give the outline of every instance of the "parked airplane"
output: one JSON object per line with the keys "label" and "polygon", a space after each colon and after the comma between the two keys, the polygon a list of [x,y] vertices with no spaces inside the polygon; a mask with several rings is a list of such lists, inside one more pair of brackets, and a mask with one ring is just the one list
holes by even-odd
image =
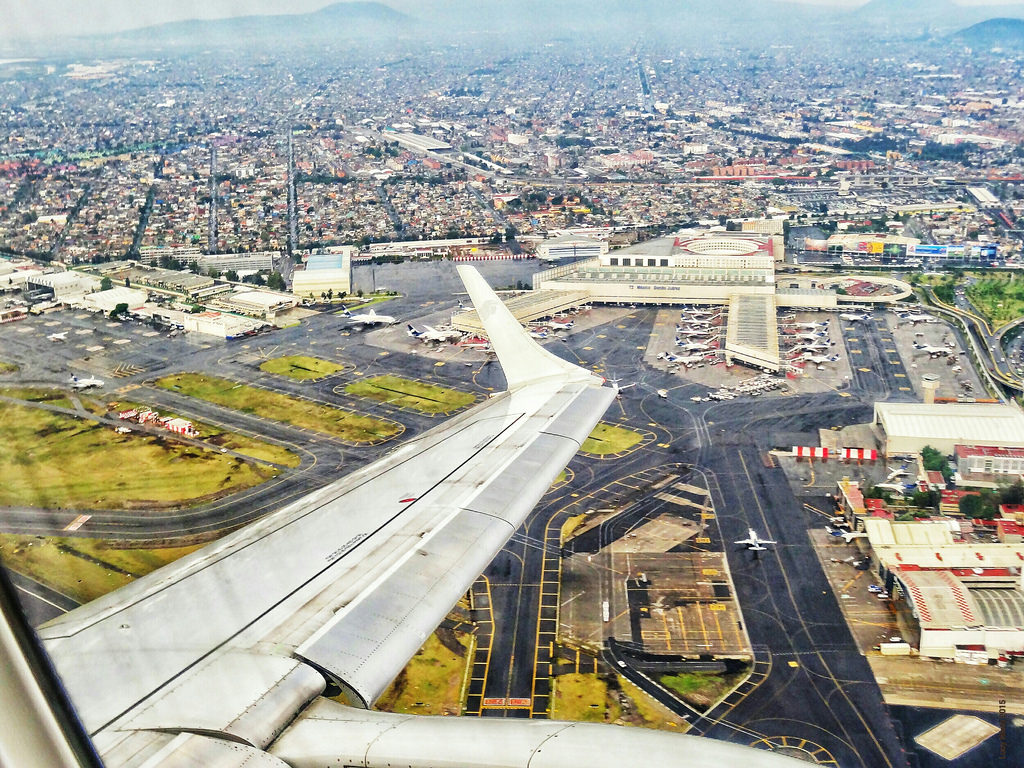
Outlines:
{"label": "parked airplane", "polygon": [[794,334],[792,338],[800,339],[812,342],[829,336],[827,332],[805,332],[803,333]]}
{"label": "parked airplane", "polygon": [[395,317],[384,315],[378,315],[372,308],[366,313],[353,315],[346,310],[342,312],[343,316],[349,320],[352,325],[368,326],[383,325],[392,325],[398,321]]}
{"label": "parked airplane", "polygon": [[836,362],[840,359],[838,355],[827,356],[823,355],[817,355],[807,352],[801,354],[798,359],[818,364]]}
{"label": "parked airplane", "polygon": [[80,378],[73,374],[69,382],[72,388],[78,390],[82,390],[94,387],[100,387],[104,385],[104,381],[97,378],[87,377],[89,378]]}
{"label": "parked airplane", "polygon": [[852,540],[860,538],[867,538],[867,534],[859,531],[844,531],[835,529],[829,526],[826,526],[826,531],[832,536],[838,538],[843,538],[846,543],[850,543]]}
{"label": "parked airplane", "polygon": [[879,489],[892,491],[893,493],[906,494],[907,486],[903,484],[892,482],[877,483],[874,487]]}
{"label": "parked airplane", "polygon": [[841,319],[852,322],[865,322],[871,320],[871,315],[866,313],[862,314],[844,313],[840,314]]}
{"label": "parked airplane", "polygon": [[687,367],[706,361],[708,358],[706,354],[688,355],[680,356],[663,353],[658,357],[671,363],[675,363],[683,365]]}
{"label": "parked airplane", "polygon": [[812,352],[828,350],[832,344],[824,341],[819,342],[811,343],[804,342],[796,345],[790,350],[794,353],[797,353],[807,351]]}
{"label": "parked airplane", "polygon": [[554,319],[550,319],[542,323],[555,330],[570,330],[574,327],[575,323],[573,320],[561,321]]}
{"label": "parked airplane", "polygon": [[913,345],[915,349],[927,353],[932,357],[955,355],[955,349],[947,347],[939,347],[928,345],[923,345],[916,342]]}
{"label": "parked airplane", "polygon": [[898,315],[901,320],[908,321],[915,325],[920,322],[929,323],[935,322],[936,320],[933,316],[923,313],[910,313]]}
{"label": "parked airplane", "polygon": [[677,339],[676,346],[685,351],[710,351],[711,348],[709,344],[701,342],[683,342]]}
{"label": "parked airplane", "polygon": [[719,331],[718,329],[710,328],[690,327],[677,325],[676,330],[677,335],[697,336],[710,337],[708,336],[718,335]]}
{"label": "parked airplane", "polygon": [[754,529],[750,528],[748,531],[748,538],[733,542],[736,544],[745,545],[749,551],[767,551],[766,545],[772,545],[777,543],[773,540],[761,539]]}
{"label": "parked airplane", "polygon": [[64,332],[48,334],[46,338],[51,341],[56,342],[62,342],[67,340],[68,331]]}
{"label": "parked airplane", "polygon": [[547,329],[541,329],[531,328],[527,330],[529,334],[532,338],[541,339],[545,339],[548,337],[548,333]]}
{"label": "parked airplane", "polygon": [[827,322],[823,322],[819,323],[815,322],[807,322],[805,323],[797,323],[793,324],[793,327],[802,329],[813,330],[818,329],[827,328],[828,324]]}
{"label": "parked airplane", "polygon": [[462,337],[462,333],[456,329],[444,330],[438,330],[428,325],[424,325],[422,330],[418,330],[412,324],[407,324],[407,334],[412,337],[427,342],[445,342],[457,340]]}

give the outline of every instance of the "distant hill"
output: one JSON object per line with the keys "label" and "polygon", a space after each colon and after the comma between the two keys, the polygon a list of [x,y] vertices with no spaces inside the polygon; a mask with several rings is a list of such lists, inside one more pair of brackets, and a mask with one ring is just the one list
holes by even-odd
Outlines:
{"label": "distant hill", "polygon": [[407,29],[411,24],[412,18],[380,2],[339,2],[314,12],[299,14],[257,15],[220,19],[172,22],[118,33],[109,37],[113,40],[145,44],[162,44],[178,46],[226,46],[257,42],[262,44],[287,41],[291,43],[308,42],[328,42],[333,40],[382,36],[392,36]]}
{"label": "distant hill", "polygon": [[902,31],[909,36],[924,29],[933,29],[946,32],[958,29],[997,16],[1024,16],[1024,0],[1002,5],[962,5],[950,0],[871,0],[851,13],[859,20],[867,24]]}
{"label": "distant hill", "polygon": [[956,33],[951,37],[957,41],[975,48],[989,48],[1024,49],[1024,20],[1012,18],[993,18],[971,26]]}

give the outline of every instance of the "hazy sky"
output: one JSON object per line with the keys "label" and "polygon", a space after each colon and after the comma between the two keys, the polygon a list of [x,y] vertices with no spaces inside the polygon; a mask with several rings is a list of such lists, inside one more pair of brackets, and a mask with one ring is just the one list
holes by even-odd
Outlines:
{"label": "hazy sky", "polygon": [[[0,0],[0,40],[46,34],[91,33],[120,30],[168,21],[195,18],[211,18],[238,15],[311,11],[329,4],[329,0],[290,0],[286,3],[276,0],[173,0],[162,2],[147,0]],[[789,0],[789,2],[800,2],[834,6],[838,8],[852,8],[864,4],[868,0]],[[414,14],[424,5],[414,0],[383,0],[387,5]],[[1024,0],[955,0],[962,5],[987,5],[1020,3]]]}

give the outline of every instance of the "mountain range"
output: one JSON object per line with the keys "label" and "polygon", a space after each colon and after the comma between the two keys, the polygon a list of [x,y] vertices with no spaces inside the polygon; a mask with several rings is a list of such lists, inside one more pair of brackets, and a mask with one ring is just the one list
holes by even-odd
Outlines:
{"label": "mountain range", "polygon": [[[509,40],[594,37],[622,41],[645,39],[688,47],[767,45],[773,43],[808,43],[840,36],[847,40],[876,37],[891,39],[939,38],[996,16],[1024,18],[1024,1],[1006,6],[963,6],[949,0],[873,0],[853,10],[777,0],[561,0],[555,4],[547,0],[418,0],[394,0],[406,13],[382,2],[338,2],[310,13],[245,16],[224,19],[179,21],[76,40],[92,49],[231,48],[242,46],[288,46],[365,41],[375,42],[402,37],[425,41],[459,40],[460,36],[487,33]],[[992,37],[1004,20],[978,32]]]}
{"label": "mountain range", "polygon": [[971,26],[958,32],[952,36],[955,40],[969,46],[980,49],[997,48],[1020,50],[1024,49],[1024,20],[1013,18],[994,18]]}

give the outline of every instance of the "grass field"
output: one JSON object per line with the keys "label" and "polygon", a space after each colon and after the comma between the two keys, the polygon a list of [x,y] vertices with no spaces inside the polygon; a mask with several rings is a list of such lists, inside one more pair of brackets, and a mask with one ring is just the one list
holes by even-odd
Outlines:
{"label": "grass field", "polygon": [[0,560],[9,568],[48,586],[80,603],[95,599],[195,550],[199,545],[193,546],[147,550],[114,548],[105,540],[70,537],[66,538],[0,534]]}
{"label": "grass field", "polygon": [[272,468],[256,465],[212,451],[205,451],[156,438],[121,434],[94,422],[27,406],[0,402],[0,440],[6,449],[0,453],[0,505],[94,509],[99,508],[136,508],[195,502],[224,495],[259,484],[278,473]]}
{"label": "grass field", "polygon": [[639,444],[643,439],[643,435],[632,430],[602,422],[599,422],[590,435],[583,443],[580,448],[581,452],[596,455],[603,455],[614,454],[627,451]]}
{"label": "grass field", "polygon": [[966,292],[968,297],[994,328],[1024,315],[1024,280],[1016,279],[989,278],[979,280],[967,287]]}
{"label": "grass field", "polygon": [[266,361],[259,366],[262,371],[304,381],[320,379],[343,370],[343,366],[339,364],[317,358],[306,356],[283,356]]}
{"label": "grass field", "polygon": [[729,675],[709,672],[705,673],[682,673],[661,677],[661,683],[681,696],[686,702],[699,709],[706,709],[742,680],[743,675],[739,673]]}
{"label": "grass field", "polygon": [[38,388],[20,387],[0,387],[0,395],[21,400],[37,403],[43,403],[57,407],[70,408],[74,407],[73,403],[65,393],[58,391]]}
{"label": "grass field", "polygon": [[607,683],[598,675],[573,673],[559,676],[555,679],[555,693],[551,715],[552,719],[589,722],[609,722],[619,719],[621,712],[617,697],[613,696]]}
{"label": "grass field", "polygon": [[620,675],[617,680],[623,692],[629,699],[631,703],[631,711],[628,715],[624,714],[623,719],[627,725],[656,729],[676,729],[680,732],[688,731],[689,725],[683,718],[679,717]]}
{"label": "grass field", "polygon": [[461,656],[442,643],[437,634],[433,633],[374,706],[377,710],[392,712],[441,715],[458,715],[461,711],[461,694],[469,653],[465,636],[455,633],[451,634],[465,650]]}
{"label": "grass field", "polygon": [[0,374],[12,373],[19,370],[19,366],[13,363],[8,362],[4,361],[0,361]]}
{"label": "grass field", "polygon": [[403,428],[397,423],[358,414],[330,406],[234,382],[216,377],[190,373],[184,373],[161,378],[155,383],[160,387],[240,411],[338,437],[352,443],[372,443],[381,442],[400,433]]}
{"label": "grass field", "polygon": [[351,383],[344,388],[347,394],[365,397],[398,406],[432,414],[449,413],[469,405],[475,401],[475,396],[469,393],[390,375],[382,375]]}
{"label": "grass field", "polygon": [[[284,447],[231,431],[169,411],[161,410],[161,417],[184,418],[190,420],[198,431],[200,439],[214,447],[227,449],[261,461],[265,461],[289,467],[298,467],[302,458],[296,453]],[[144,404],[127,401],[118,401],[117,410],[140,409],[149,408]],[[99,413],[107,414],[105,405]]]}

